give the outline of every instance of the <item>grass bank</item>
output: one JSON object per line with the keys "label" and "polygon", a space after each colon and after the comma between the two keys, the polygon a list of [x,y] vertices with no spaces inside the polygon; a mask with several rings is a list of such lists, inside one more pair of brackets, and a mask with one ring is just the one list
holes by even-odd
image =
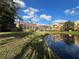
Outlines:
{"label": "grass bank", "polygon": [[49,34],[68,34],[75,35],[79,35],[79,31],[69,31],[71,32],[67,31],[59,32],[57,31],[53,31],[55,32],[46,32]]}
{"label": "grass bank", "polygon": [[[48,47],[47,45],[46,47],[46,43],[45,45],[43,38],[47,32],[19,32],[21,33],[17,32],[15,32],[9,33],[11,32],[7,33],[9,32],[5,33],[1,33],[0,35],[2,35],[0,37],[2,38],[3,36],[3,38],[0,42],[1,43],[0,46],[0,59],[57,59],[54,54]],[[11,36],[15,38],[10,38],[6,39],[6,37],[10,37]]]}

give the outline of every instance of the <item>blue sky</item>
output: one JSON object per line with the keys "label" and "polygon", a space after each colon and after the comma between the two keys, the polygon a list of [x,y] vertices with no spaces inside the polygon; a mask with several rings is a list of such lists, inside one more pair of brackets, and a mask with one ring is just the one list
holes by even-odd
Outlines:
{"label": "blue sky", "polygon": [[78,12],[79,8],[79,0],[22,0],[24,4],[24,8],[19,9],[18,14],[22,16],[23,16],[24,21],[26,22],[30,19],[34,20],[32,21],[40,24],[48,24],[49,22],[53,23],[58,22],[64,22],[68,20],[75,21],[75,20],[79,20],[79,15],[78,17],[79,13],[79,10]]}

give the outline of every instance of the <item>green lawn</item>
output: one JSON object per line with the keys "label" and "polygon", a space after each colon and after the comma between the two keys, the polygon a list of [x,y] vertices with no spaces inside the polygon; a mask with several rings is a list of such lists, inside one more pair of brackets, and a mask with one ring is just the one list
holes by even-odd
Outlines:
{"label": "green lawn", "polygon": [[52,32],[52,34],[56,33],[57,34],[68,34],[75,35],[79,35],[79,32],[78,31],[74,31],[68,32],[70,31],[65,31],[63,32]]}
{"label": "green lawn", "polygon": [[[0,36],[4,36],[2,37],[4,38],[0,37],[3,39],[1,40],[0,41],[0,59],[45,59],[43,58],[50,59],[56,59],[56,58],[53,52],[51,54],[51,51],[44,42],[43,39],[43,38],[46,33],[47,32],[6,32],[8,33],[5,32],[3,33],[1,33]],[[10,38],[6,39],[6,37],[9,37],[12,36],[15,38]]]}

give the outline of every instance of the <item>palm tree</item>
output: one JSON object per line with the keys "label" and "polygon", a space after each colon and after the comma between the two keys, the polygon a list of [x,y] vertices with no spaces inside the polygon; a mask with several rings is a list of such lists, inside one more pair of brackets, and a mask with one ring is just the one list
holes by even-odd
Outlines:
{"label": "palm tree", "polygon": [[50,22],[49,20],[48,25],[51,26],[52,24],[51,20]]}
{"label": "palm tree", "polygon": [[50,30],[52,30],[52,22],[50,20],[48,24],[50,28]]}
{"label": "palm tree", "polygon": [[[19,29],[22,30],[23,30],[23,20],[22,16],[18,15],[17,16],[19,20]],[[21,23],[22,23],[22,24],[21,25]]]}

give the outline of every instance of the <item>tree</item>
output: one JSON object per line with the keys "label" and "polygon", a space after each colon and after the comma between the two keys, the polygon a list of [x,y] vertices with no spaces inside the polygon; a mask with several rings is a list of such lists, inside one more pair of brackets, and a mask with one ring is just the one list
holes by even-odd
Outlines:
{"label": "tree", "polygon": [[64,31],[74,30],[74,22],[68,21],[69,22],[65,22],[63,26]]}
{"label": "tree", "polygon": [[52,30],[52,22],[50,21],[48,22],[49,28],[49,30]]}
{"label": "tree", "polygon": [[[18,15],[17,16],[18,20],[19,18],[19,30],[22,31],[23,31],[23,20],[22,16]],[[22,24],[21,25],[21,23],[22,23]]]}
{"label": "tree", "polygon": [[16,9],[15,5],[14,4],[13,0],[0,0],[0,31],[13,31],[13,30],[15,26],[14,21],[15,21]]}

